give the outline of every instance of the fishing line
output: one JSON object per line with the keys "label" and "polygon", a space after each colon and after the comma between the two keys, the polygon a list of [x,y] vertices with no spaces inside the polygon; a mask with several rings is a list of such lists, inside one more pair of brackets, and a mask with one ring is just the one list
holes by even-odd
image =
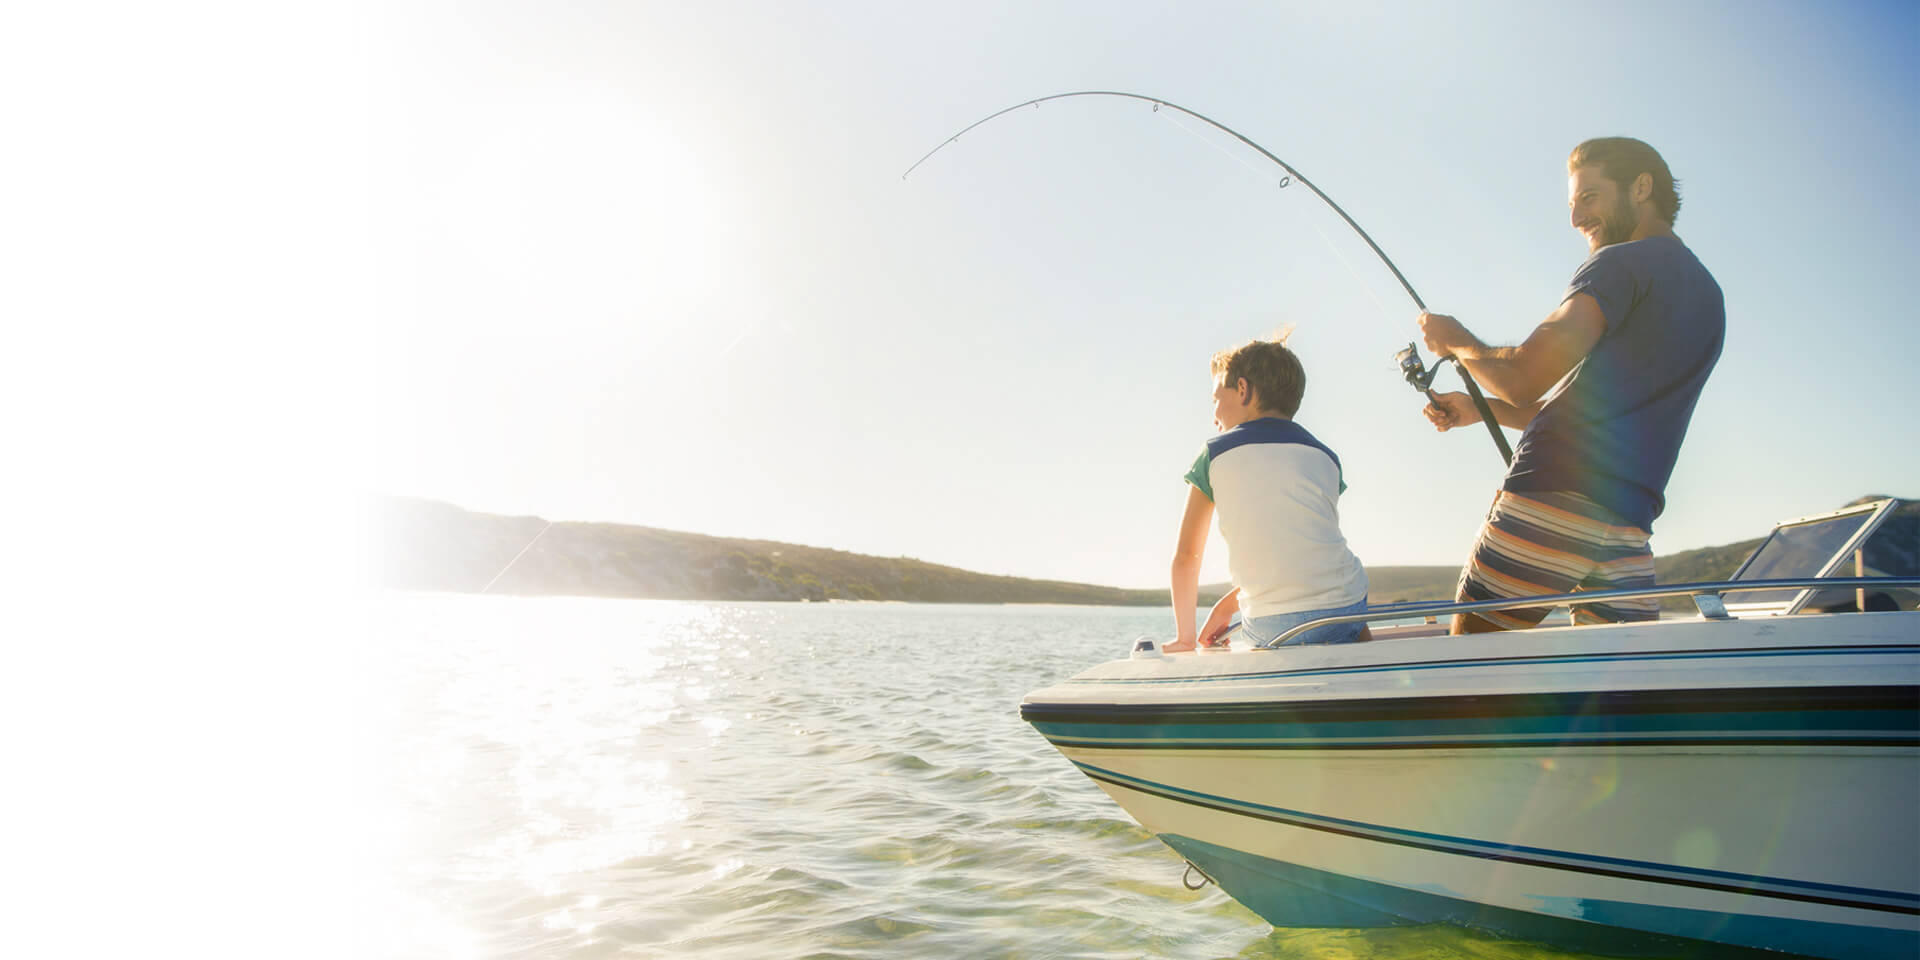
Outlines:
{"label": "fishing line", "polygon": [[[1227,157],[1238,163],[1254,174],[1264,179],[1264,174],[1241,156],[1232,152],[1221,144],[1206,137],[1199,132],[1178,121],[1171,112],[1161,112],[1155,108],[1155,114]],[[1288,184],[1283,180],[1280,187],[1284,187]]]}
{"label": "fishing line", "polygon": [[489,592],[492,586],[520,560],[553,526],[554,522],[549,520],[543,528],[503,567],[494,576],[482,589],[479,593],[484,594]]}
{"label": "fishing line", "polygon": [[[1224,132],[1250,147],[1283,169],[1288,176],[1281,181],[1282,188],[1295,180],[1309,189],[1343,219],[1352,230],[1362,238],[1401,285],[1419,310],[1427,313],[1427,307],[1398,268],[1364,229],[1342,208],[1300,172],[1248,137],[1200,113],[1162,99],[1127,92],[1090,90],[1061,93],[1033,99],[996,111],[958,131],[927,152],[901,175],[903,180],[928,159],[972,130],[1000,116],[1028,106],[1037,107],[1046,101],[1087,96],[1112,96],[1149,103],[1157,114],[1164,108],[1178,111]],[[1470,374],[1457,359],[1450,356],[1439,360],[1454,360],[1456,371],[1505,461],[1511,463],[1511,450],[1488,403]],[[1414,366],[1418,365],[1417,353],[1411,345],[1400,353],[1403,371],[1410,369],[1406,357],[1410,355]],[[1430,374],[1426,385],[1415,383],[1423,389],[1430,385]]]}
{"label": "fishing line", "polygon": [[1325,232],[1315,223],[1309,223],[1315,231],[1348,271],[1368,297],[1380,311],[1383,318],[1391,321],[1391,312],[1372,290],[1370,283],[1366,281]]}
{"label": "fishing line", "polygon": [[[1390,311],[1372,290],[1370,282],[1363,278],[1351,262],[1317,223],[1309,220],[1309,224],[1327,247],[1337,258],[1380,312],[1382,318],[1390,322],[1392,318]],[[1160,112],[1156,104],[1155,114],[1236,162],[1257,176],[1265,177],[1261,171],[1242,157],[1181,122],[1170,112]],[[1278,185],[1283,189],[1290,184],[1284,177]]]}

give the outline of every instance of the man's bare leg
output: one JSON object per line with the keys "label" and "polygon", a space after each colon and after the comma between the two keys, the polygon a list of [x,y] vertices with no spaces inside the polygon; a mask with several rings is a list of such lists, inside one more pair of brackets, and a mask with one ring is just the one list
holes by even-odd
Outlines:
{"label": "man's bare leg", "polygon": [[1456,613],[1453,617],[1449,635],[1461,635],[1471,633],[1487,633],[1504,631],[1506,628],[1493,623],[1474,614],[1466,613]]}

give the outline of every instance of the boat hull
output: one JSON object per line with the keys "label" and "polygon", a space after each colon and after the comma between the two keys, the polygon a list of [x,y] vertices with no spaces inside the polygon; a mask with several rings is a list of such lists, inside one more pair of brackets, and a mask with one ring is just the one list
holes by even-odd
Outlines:
{"label": "boat hull", "polygon": [[1122,662],[1030,696],[1022,715],[1123,807],[1245,905],[1276,926],[1373,926],[1447,921],[1584,950],[1675,954],[1677,944],[1851,958],[1920,956],[1920,619],[1895,614],[1853,616],[1855,636],[1810,633],[1784,620],[1760,628],[1703,622],[1558,630],[1545,647],[1516,656],[1513,641],[1450,639]]}

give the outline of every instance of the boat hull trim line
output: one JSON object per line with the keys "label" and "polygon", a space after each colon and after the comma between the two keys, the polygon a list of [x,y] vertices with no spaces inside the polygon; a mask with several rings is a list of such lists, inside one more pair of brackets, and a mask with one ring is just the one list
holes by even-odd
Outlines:
{"label": "boat hull trim line", "polygon": [[1920,610],[1578,625],[1500,634],[1393,637],[1358,644],[1295,646],[1113,660],[1026,696],[1021,715],[1117,803],[1228,893],[1275,926],[1356,927],[1452,922],[1575,950],[1663,954],[1768,950],[1851,960],[1920,957]]}

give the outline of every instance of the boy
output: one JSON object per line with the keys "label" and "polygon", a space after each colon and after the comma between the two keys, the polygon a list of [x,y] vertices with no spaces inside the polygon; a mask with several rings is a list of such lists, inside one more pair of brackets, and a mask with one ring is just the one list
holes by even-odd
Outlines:
{"label": "boy", "polygon": [[[1210,647],[1222,647],[1229,616],[1241,611],[1244,631],[1252,643],[1263,643],[1311,619],[1364,612],[1368,582],[1363,566],[1347,547],[1338,527],[1337,498],[1344,489],[1338,457],[1293,420],[1304,392],[1306,374],[1283,337],[1272,341],[1254,340],[1212,358],[1215,435],[1185,477],[1191,486],[1170,573],[1177,638],[1164,652],[1194,650],[1204,637]],[[1216,506],[1222,538],[1227,542],[1233,588],[1214,608],[1202,630],[1195,629],[1199,569]],[[1363,623],[1327,626],[1295,638],[1291,643],[1340,643],[1371,639]]]}

